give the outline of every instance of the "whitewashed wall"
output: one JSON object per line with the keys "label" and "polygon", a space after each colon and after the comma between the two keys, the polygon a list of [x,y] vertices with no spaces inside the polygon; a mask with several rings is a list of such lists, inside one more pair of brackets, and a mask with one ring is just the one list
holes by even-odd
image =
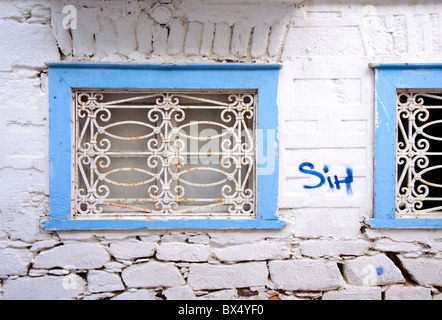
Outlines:
{"label": "whitewashed wall", "polygon": [[[167,26],[159,25],[150,14],[155,1],[0,1],[0,297],[4,299],[108,299],[343,299],[442,299],[442,230],[372,230],[364,222],[373,212],[374,76],[368,62],[440,62],[442,57],[442,4],[438,1],[318,1],[269,1],[206,0],[161,1],[169,6],[173,15]],[[48,232],[39,226],[48,216],[49,199],[48,126],[48,91],[46,62],[61,60],[107,62],[161,63],[166,62],[194,63],[249,62],[282,64],[279,89],[280,139],[280,177],[279,216],[288,223],[281,231],[240,231],[188,230]],[[347,167],[353,171],[352,193],[323,186],[315,189],[304,189],[303,185],[315,185],[315,178],[299,171],[299,164],[311,162],[319,172],[327,164],[330,176],[345,178]],[[62,27],[64,5],[74,5],[77,9],[77,30],[67,30]]]}

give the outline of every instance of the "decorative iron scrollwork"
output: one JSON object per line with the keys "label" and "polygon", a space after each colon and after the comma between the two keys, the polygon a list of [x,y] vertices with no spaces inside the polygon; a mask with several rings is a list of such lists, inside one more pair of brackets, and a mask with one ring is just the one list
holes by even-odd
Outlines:
{"label": "decorative iron scrollwork", "polygon": [[442,213],[442,93],[438,92],[401,90],[397,92],[397,108],[396,163],[397,167],[396,174],[396,208],[398,216],[417,217]]}
{"label": "decorative iron scrollwork", "polygon": [[165,217],[219,216],[248,217],[255,215],[255,120],[257,97],[254,92],[205,92],[183,91],[169,92],[105,91],[75,90],[74,94],[75,100],[75,182],[74,218],[90,218],[114,216]]}

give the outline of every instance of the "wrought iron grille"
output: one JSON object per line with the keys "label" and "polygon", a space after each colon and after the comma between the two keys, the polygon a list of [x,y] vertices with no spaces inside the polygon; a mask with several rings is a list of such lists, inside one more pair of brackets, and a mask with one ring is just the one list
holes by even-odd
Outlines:
{"label": "wrought iron grille", "polygon": [[255,217],[255,125],[257,96],[255,91],[206,91],[104,90],[73,90],[75,128],[73,127],[74,147],[73,202],[72,207],[73,217],[91,219],[105,217],[156,218],[195,218],[224,216],[242,218]]}
{"label": "wrought iron grille", "polygon": [[442,217],[442,91],[432,90],[397,90],[397,118],[396,151],[396,209],[398,217]]}

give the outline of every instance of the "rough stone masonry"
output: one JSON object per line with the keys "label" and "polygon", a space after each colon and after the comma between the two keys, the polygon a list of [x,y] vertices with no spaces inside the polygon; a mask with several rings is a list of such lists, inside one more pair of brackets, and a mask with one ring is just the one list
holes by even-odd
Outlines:
{"label": "rough stone masonry", "polygon": [[[442,55],[442,4],[438,1],[325,1],[271,0],[237,1],[223,0],[119,1],[41,0],[21,1],[0,1],[0,133],[0,295],[1,299],[373,299],[442,299],[442,232],[437,230],[373,230],[364,222],[373,215],[373,186],[374,76],[368,62],[440,62]],[[48,108],[47,61],[123,62],[132,63],[281,63],[278,93],[280,148],[279,217],[288,223],[282,230],[210,230],[46,231],[41,226],[49,211]],[[324,163],[337,172],[351,165],[354,175],[351,195],[342,190],[322,188],[308,190],[302,188],[308,178],[297,169],[304,160],[321,167]],[[73,4],[77,14],[76,29],[63,28],[63,7]],[[168,9],[153,10],[161,5]]]}

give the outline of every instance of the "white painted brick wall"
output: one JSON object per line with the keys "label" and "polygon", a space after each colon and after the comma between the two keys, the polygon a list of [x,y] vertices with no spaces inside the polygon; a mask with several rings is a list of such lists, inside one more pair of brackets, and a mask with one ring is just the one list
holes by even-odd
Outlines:
{"label": "white painted brick wall", "polygon": [[[368,62],[440,62],[442,57],[442,4],[438,1],[334,1],[234,1],[209,0],[177,1],[167,5],[173,14],[167,24],[160,26],[151,10],[156,1],[123,1],[39,0],[21,1],[5,0],[0,2],[0,151],[0,299],[162,299],[265,299],[276,296],[280,299],[441,299],[442,230],[376,230],[368,228],[364,221],[373,215],[374,76]],[[278,63],[282,64],[278,90],[280,154],[279,216],[288,223],[282,230],[232,231],[218,230],[158,230],[47,232],[39,226],[48,214],[49,201],[48,118],[48,82],[46,61],[69,61],[161,63],[216,63],[225,62]],[[345,177],[347,167],[353,170],[352,193],[323,186],[316,189],[306,189],[302,186],[317,184],[316,178],[299,171],[299,164],[309,161],[320,173],[327,164],[330,176]],[[77,30],[63,29],[63,5],[77,6]],[[243,290],[254,293],[245,297]]]}

